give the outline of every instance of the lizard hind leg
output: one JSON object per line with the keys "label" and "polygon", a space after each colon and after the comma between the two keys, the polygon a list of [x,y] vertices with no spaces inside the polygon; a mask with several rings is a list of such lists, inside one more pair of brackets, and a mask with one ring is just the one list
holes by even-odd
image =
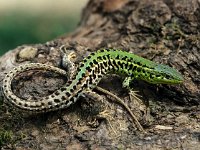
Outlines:
{"label": "lizard hind leg", "polygon": [[112,127],[111,120],[115,120],[114,119],[111,114],[109,108],[108,110],[108,106],[105,106],[104,100],[102,96],[98,94],[97,93],[90,90],[86,90],[84,91],[83,92],[81,96],[85,99],[88,100],[88,99],[92,100],[93,104],[92,105],[89,101],[90,104],[85,107],[86,112],[91,114],[90,115],[91,117],[91,115],[95,116],[93,120],[88,123],[89,125],[94,126],[96,127],[97,125],[97,119],[108,121],[106,122],[108,123],[110,127],[112,132],[116,135],[117,135],[117,133],[113,126]]}
{"label": "lizard hind leg", "polygon": [[85,113],[91,115],[89,116],[94,116],[99,114],[100,112],[104,110],[103,99],[103,97],[98,94],[97,93],[90,90],[84,90],[81,94],[80,98],[81,96],[84,100],[82,104],[82,108],[84,109]]}

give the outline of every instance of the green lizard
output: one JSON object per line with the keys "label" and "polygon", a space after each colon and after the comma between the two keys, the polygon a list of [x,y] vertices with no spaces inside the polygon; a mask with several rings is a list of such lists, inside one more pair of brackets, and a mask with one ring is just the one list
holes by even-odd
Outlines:
{"label": "green lizard", "polygon": [[157,84],[178,84],[183,82],[183,77],[179,72],[172,68],[168,66],[160,64],[155,63],[151,61],[130,53],[124,51],[113,49],[103,49],[93,53],[92,53],[81,62],[76,75],[71,79],[67,83],[67,84],[52,94],[37,101],[29,100],[25,100],[20,98],[13,93],[11,87],[11,83],[14,77],[20,73],[28,70],[39,69],[47,70],[56,72],[61,74],[66,75],[65,71],[55,67],[43,64],[35,63],[28,64],[20,66],[11,70],[5,77],[3,81],[3,93],[8,103],[13,105],[20,109],[30,111],[35,113],[52,111],[60,109],[65,108],[76,102],[78,98],[82,95],[86,94],[95,88],[104,75],[108,74],[113,73],[119,74],[127,77],[124,82],[124,86],[129,86],[130,82],[135,79],[139,80],[143,80],[150,83]]}

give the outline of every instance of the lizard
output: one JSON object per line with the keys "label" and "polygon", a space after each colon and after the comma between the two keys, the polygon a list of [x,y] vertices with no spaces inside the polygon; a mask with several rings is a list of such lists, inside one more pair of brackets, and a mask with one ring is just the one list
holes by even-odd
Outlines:
{"label": "lizard", "polygon": [[[178,84],[183,82],[183,77],[177,70],[166,65],[160,64],[154,62],[131,53],[122,50],[114,49],[102,49],[92,53],[84,59],[80,64],[75,75],[69,79],[65,85],[53,93],[36,101],[30,100],[31,99],[25,100],[20,98],[12,92],[11,84],[14,77],[21,73],[25,71],[37,69],[41,69],[55,72],[64,75],[68,74],[63,70],[49,65],[37,63],[32,63],[18,66],[9,71],[3,80],[3,93],[7,103],[13,105],[19,109],[35,113],[47,112],[56,110],[66,108],[73,104],[77,101],[80,96],[90,94],[100,81],[106,74],[118,74],[126,77],[123,83],[123,86],[129,88],[129,84],[135,79],[139,80],[143,80],[149,83],[156,84]],[[70,63],[68,62],[64,62],[65,64]]]}

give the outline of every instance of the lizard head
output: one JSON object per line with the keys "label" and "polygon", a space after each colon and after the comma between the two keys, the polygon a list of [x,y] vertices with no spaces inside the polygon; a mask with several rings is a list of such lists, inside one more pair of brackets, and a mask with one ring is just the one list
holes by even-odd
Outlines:
{"label": "lizard head", "polygon": [[165,84],[177,84],[182,83],[184,79],[182,75],[177,70],[166,65],[165,65],[160,64],[156,65],[153,72],[155,73],[150,74],[149,78],[153,78],[153,82],[151,83],[160,84],[158,83]]}

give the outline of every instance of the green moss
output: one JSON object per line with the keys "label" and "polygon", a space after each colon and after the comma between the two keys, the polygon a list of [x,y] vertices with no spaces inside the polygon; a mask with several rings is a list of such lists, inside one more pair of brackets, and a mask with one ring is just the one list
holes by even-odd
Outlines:
{"label": "green moss", "polygon": [[4,145],[10,143],[11,142],[13,138],[13,134],[12,131],[7,131],[3,129],[0,129],[0,148]]}

